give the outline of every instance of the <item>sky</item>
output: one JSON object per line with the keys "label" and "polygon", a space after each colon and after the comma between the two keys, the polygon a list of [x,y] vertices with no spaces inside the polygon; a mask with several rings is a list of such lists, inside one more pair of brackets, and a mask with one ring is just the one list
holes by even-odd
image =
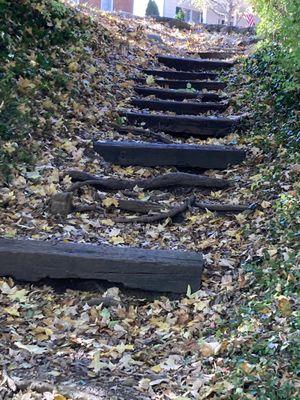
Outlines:
{"label": "sky", "polygon": [[[138,0],[134,2],[134,14],[136,15],[143,16],[145,15],[145,11],[148,3],[148,0]],[[164,0],[156,0],[156,4],[157,4],[159,9],[160,15],[163,15],[163,6]]]}

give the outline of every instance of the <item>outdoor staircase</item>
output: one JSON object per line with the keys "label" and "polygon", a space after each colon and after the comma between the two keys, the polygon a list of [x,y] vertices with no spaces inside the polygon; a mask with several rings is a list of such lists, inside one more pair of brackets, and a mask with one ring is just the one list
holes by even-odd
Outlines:
{"label": "outdoor staircase", "polygon": [[[144,77],[136,77],[135,93],[141,97],[133,97],[131,104],[140,111],[128,111],[120,112],[120,116],[126,125],[114,125],[114,129],[125,135],[133,132],[138,139],[147,136],[152,141],[94,141],[94,150],[108,162],[125,166],[135,165],[146,166],[166,166],[196,168],[201,170],[210,169],[226,169],[232,165],[242,163],[246,156],[245,151],[232,146],[216,145],[201,145],[172,143],[172,137],[195,137],[203,139],[224,137],[239,128],[242,122],[240,117],[236,116],[225,117],[221,115],[211,116],[201,115],[209,111],[221,113],[229,107],[229,100],[224,92],[227,84],[220,79],[220,71],[232,68],[234,63],[226,59],[233,54],[224,52],[203,52],[191,57],[177,57],[166,55],[157,55],[157,61],[164,66],[141,70]],[[17,244],[9,240],[0,241],[1,271],[17,279],[34,281],[45,277],[60,278],[103,279],[107,281],[121,283],[127,287],[157,291],[185,293],[189,284],[193,291],[199,289],[203,267],[202,255],[194,252],[134,249],[105,246],[78,245],[46,243],[21,241]],[[230,183],[225,180],[210,178],[204,175],[181,173],[166,174],[154,178],[137,182],[97,177],[78,171],[70,171],[70,175],[76,188],[89,185],[106,190],[133,188],[136,184],[145,188],[166,188],[180,186],[184,187],[227,188]],[[211,209],[213,211],[241,212],[248,207],[230,205],[226,207],[214,204],[201,204],[192,196],[176,209],[166,214],[170,219],[192,206]],[[150,223],[156,221],[155,216],[146,215],[142,221]],[[123,210],[131,210],[124,199]],[[134,217],[122,221],[129,223],[136,221]],[[143,207],[142,201],[135,204]],[[146,84],[150,77],[151,85]]]}

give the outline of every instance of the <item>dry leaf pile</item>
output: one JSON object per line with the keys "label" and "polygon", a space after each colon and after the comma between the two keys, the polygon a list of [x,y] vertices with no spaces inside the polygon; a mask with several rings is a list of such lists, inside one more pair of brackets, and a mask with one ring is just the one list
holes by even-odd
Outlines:
{"label": "dry leaf pile", "polygon": [[[203,49],[237,47],[244,42],[240,36],[191,31],[179,31],[148,20],[128,19],[92,11],[93,21],[89,21],[89,9],[73,14],[79,29],[88,26],[83,35],[70,45],[51,49],[53,68],[41,68],[32,79],[29,73],[19,75],[16,84],[21,99],[27,99],[18,106],[21,113],[34,115],[34,125],[29,125],[27,138],[2,140],[4,159],[13,158],[24,147],[35,156],[32,164],[17,160],[2,179],[1,198],[0,236],[12,238],[25,237],[32,239],[111,244],[153,248],[203,251],[206,267],[202,287],[196,294],[188,293],[184,298],[171,300],[165,297],[154,300],[132,297],[116,288],[99,288],[101,299],[89,292],[64,290],[60,293],[46,286],[17,285],[9,279],[0,280],[0,336],[2,375],[2,398],[62,400],[70,398],[127,399],[257,399],[256,391],[277,370],[282,386],[296,383],[288,367],[296,337],[289,327],[296,308],[296,298],[286,288],[296,282],[295,265],[287,261],[295,247],[294,239],[279,234],[274,242],[271,229],[280,230],[277,215],[286,213],[285,207],[295,207],[299,166],[294,158],[285,164],[286,150],[280,147],[277,160],[267,158],[259,140],[235,133],[222,140],[210,139],[209,143],[227,143],[237,145],[247,150],[247,161],[242,165],[219,172],[207,170],[206,175],[231,180],[233,185],[226,190],[206,191],[196,189],[156,190],[146,191],[136,186],[130,193],[109,193],[83,187],[77,194],[77,205],[101,205],[101,212],[71,213],[66,218],[51,215],[48,202],[52,196],[69,188],[72,181],[65,171],[77,169],[97,175],[130,179],[149,178],[163,173],[174,172],[174,168],[158,168],[122,167],[107,164],[95,154],[92,148],[92,138],[124,140],[124,135],[117,133],[112,124],[120,122],[117,110],[130,107],[134,75],[138,77],[140,69],[155,64],[155,54],[164,52],[176,54]],[[199,201],[240,204],[259,204],[257,209],[238,214],[223,215],[197,209],[186,212],[181,218],[148,224],[126,224],[115,222],[115,217],[133,215],[117,209],[119,199],[132,198],[143,201],[155,201],[166,207],[180,203],[193,193]],[[287,263],[274,286],[275,294],[264,303],[264,294],[255,277],[265,256],[270,261],[262,279],[275,280],[272,268],[284,259]],[[32,49],[27,53],[28,63],[34,67],[41,62],[38,49]],[[44,88],[45,82],[55,80],[59,76],[58,91]],[[41,1],[34,11],[47,16],[46,2]],[[160,34],[163,44],[147,38],[148,33]],[[190,138],[184,141],[176,138],[177,143],[204,143],[198,139]],[[253,311],[248,303],[259,301],[259,307]],[[5,69],[14,68],[14,60],[8,60]],[[251,262],[252,270],[241,268],[245,262]],[[135,135],[127,134],[127,140],[140,140]],[[57,19],[54,23],[58,30],[63,22]],[[279,177],[277,171],[279,163],[283,168]],[[232,104],[242,107],[237,98]],[[278,202],[278,193],[282,193],[283,200]],[[273,365],[269,359],[277,355]]]}

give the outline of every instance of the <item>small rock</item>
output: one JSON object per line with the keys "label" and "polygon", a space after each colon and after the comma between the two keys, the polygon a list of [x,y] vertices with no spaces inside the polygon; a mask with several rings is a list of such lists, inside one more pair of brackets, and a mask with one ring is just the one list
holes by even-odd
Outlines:
{"label": "small rock", "polygon": [[53,196],[51,200],[51,205],[50,210],[52,214],[57,214],[65,216],[71,213],[73,208],[73,204],[72,203],[73,199],[73,195],[70,191],[66,193],[58,193]]}
{"label": "small rock", "polygon": [[154,41],[161,43],[163,43],[163,41],[160,35],[154,34],[148,34],[147,36],[149,40]]}
{"label": "small rock", "polygon": [[120,303],[119,301],[114,298],[110,296],[104,296],[106,297],[93,298],[88,301],[87,304],[92,307],[93,306],[98,306],[102,304],[105,307],[115,307],[119,305]]}

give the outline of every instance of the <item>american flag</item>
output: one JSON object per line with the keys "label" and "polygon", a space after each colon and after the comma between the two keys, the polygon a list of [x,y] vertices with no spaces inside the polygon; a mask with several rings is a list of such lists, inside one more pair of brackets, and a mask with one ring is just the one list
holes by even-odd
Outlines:
{"label": "american flag", "polygon": [[255,25],[254,15],[250,13],[246,14],[245,13],[245,18],[247,21],[249,27],[251,27]]}

